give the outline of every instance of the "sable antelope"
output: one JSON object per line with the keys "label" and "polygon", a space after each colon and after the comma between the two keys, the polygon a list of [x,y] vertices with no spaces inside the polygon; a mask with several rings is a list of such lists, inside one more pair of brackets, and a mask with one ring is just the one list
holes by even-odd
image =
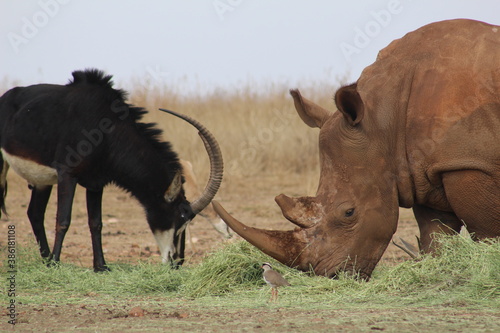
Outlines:
{"label": "sable antelope", "polygon": [[[182,265],[184,258],[185,234],[184,229],[187,223],[211,202],[221,183],[223,166],[221,152],[215,139],[205,127],[189,117],[164,110],[185,120],[198,129],[210,156],[211,170],[210,178],[204,192],[190,204],[186,199],[182,185],[182,170],[178,157],[169,143],[160,141],[161,132],[154,124],[139,122],[147,110],[127,104],[125,91],[114,89],[111,77],[98,70],[73,71],[73,79],[66,85],[42,84],[11,89],[0,98],[0,133],[1,155],[0,206],[5,214],[6,175],[9,165],[29,183],[32,193],[27,213],[43,258],[59,262],[64,238],[70,225],[72,205],[76,184],[86,187],[88,219],[92,242],[94,258],[93,264],[95,272],[108,270],[103,255],[101,239],[102,222],[101,213],[103,187],[111,182],[131,193],[144,207],[148,223],[159,246],[163,262],[170,262],[173,266]],[[44,215],[53,184],[58,184],[57,193],[56,233],[52,255],[48,245],[44,227]]]}

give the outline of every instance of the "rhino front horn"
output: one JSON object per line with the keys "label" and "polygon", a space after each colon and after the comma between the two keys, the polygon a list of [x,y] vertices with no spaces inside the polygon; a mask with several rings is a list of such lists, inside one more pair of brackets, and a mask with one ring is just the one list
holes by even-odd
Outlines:
{"label": "rhino front horn", "polygon": [[302,258],[307,247],[305,240],[305,235],[302,229],[290,231],[265,230],[257,228],[248,227],[230,215],[215,199],[212,203],[214,209],[217,213],[226,223],[231,229],[247,241],[266,254],[286,265],[290,267],[295,267],[304,270],[309,268],[302,263]]}

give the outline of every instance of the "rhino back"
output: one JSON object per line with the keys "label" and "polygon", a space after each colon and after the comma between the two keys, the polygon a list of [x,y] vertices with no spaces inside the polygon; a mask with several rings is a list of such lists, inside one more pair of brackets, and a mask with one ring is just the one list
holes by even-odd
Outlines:
{"label": "rhino back", "polygon": [[500,27],[476,21],[464,20],[454,20],[434,23],[412,32],[393,42],[379,53],[376,62],[364,70],[358,82],[358,88],[366,108],[366,122],[372,127],[393,133],[393,138],[404,146],[408,167],[418,193],[428,193],[442,186],[440,176],[443,172],[468,169],[481,170],[500,178]]}

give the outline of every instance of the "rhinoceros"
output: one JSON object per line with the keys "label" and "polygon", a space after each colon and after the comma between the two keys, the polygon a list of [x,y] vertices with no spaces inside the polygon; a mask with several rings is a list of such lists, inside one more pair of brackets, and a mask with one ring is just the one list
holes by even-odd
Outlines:
{"label": "rhinoceros", "polygon": [[285,218],[298,226],[290,231],[264,230],[246,226],[227,213],[219,203],[213,203],[217,212],[233,230],[262,251],[289,266],[333,278],[342,271],[355,272],[361,279],[369,279],[397,228],[399,206],[413,209],[419,227],[422,252],[434,252],[433,233],[454,234],[464,225],[475,239],[500,236],[500,27],[472,20],[451,20],[429,24],[394,41],[379,53],[375,62],[364,70],[356,83],[339,88],[334,98],[338,112],[332,112],[303,97],[298,90],[290,91],[298,114],[307,126],[319,128],[320,172],[319,186],[315,197],[290,198],[282,194],[275,198]]}

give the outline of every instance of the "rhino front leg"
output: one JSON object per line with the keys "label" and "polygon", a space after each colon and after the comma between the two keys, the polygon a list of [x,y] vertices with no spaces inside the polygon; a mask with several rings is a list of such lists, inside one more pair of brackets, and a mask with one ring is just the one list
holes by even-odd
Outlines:
{"label": "rhino front leg", "polygon": [[420,230],[420,247],[422,252],[427,253],[434,252],[435,248],[433,244],[433,238],[432,234],[436,233],[453,234],[459,233],[462,223],[454,213],[440,211],[421,205],[416,205],[412,208]]}

